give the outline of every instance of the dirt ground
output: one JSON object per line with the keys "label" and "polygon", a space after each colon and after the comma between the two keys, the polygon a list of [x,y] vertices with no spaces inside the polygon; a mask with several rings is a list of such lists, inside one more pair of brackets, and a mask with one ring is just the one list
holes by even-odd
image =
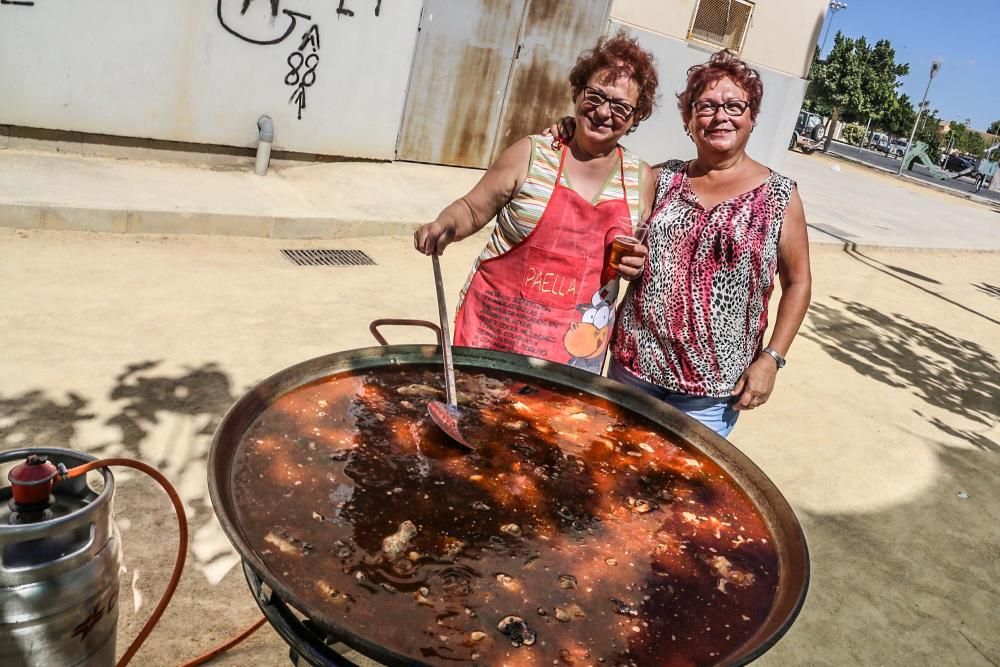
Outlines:
{"label": "dirt ground", "polygon": [[[812,306],[768,405],[742,417],[731,439],[765,471],[793,505],[809,541],[813,579],[803,611],[789,632],[758,665],[1000,665],[1000,538],[1000,429],[1000,255],[984,252],[859,250],[831,245],[813,245],[814,296]],[[377,317],[437,318],[430,262],[413,252],[406,236],[299,243],[229,237],[153,237],[0,229],[0,288],[5,322],[0,338],[0,447],[55,446],[87,451],[100,456],[127,455],[157,464],[179,488],[187,506],[193,536],[186,570],[176,597],[134,664],[171,665],[192,657],[253,621],[259,615],[231,548],[212,517],[204,465],[212,432],[227,408],[255,382],[296,362],[329,352],[373,345],[367,323]],[[119,655],[146,619],[168,575],[176,543],[170,504],[151,482],[121,471],[115,509],[124,545]],[[370,253],[377,266],[333,269],[295,267],[280,256],[279,247],[349,247]],[[215,664],[288,665],[287,646],[267,626]],[[456,246],[444,256],[445,281],[452,302],[480,245],[474,240]],[[391,342],[430,342],[422,332],[392,331]]]}

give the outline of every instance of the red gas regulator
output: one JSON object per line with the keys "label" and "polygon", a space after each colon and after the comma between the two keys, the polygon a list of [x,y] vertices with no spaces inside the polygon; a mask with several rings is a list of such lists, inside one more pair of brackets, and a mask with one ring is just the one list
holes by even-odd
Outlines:
{"label": "red gas regulator", "polygon": [[[178,522],[179,538],[173,572],[160,600],[145,625],[116,664],[120,667],[129,663],[148,636],[173,596],[185,563],[188,545],[188,528],[181,498],[165,476],[147,463],[127,458],[98,459],[72,450],[37,448],[0,453],[0,463],[21,460],[7,474],[11,487],[0,488],[0,500],[8,500],[4,516],[0,516],[0,602],[12,621],[0,614],[0,637],[13,640],[0,642],[0,663],[7,665],[58,664],[81,664],[110,665],[114,663],[120,559],[120,539],[110,511],[115,481],[108,468],[114,466],[130,467],[149,475],[162,486],[172,502]],[[186,666],[200,665],[242,640],[264,622],[262,618],[231,641],[191,661]],[[100,492],[90,489],[84,477],[90,471],[100,471],[105,485]]]}

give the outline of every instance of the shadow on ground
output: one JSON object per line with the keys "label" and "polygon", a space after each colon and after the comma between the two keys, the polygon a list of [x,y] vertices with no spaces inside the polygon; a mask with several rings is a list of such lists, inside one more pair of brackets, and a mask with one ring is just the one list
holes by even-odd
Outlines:
{"label": "shadow on ground", "polygon": [[[1000,466],[996,451],[956,449],[925,440],[935,453],[938,466],[935,484],[915,500],[874,513],[824,515],[798,512],[810,544],[813,576],[804,612],[786,640],[773,651],[774,664],[803,664],[803,656],[810,656],[809,665],[933,664],[938,665],[1000,665],[1000,644],[996,632],[996,603],[1000,596],[1000,564],[993,527],[1000,523],[1000,499],[995,482]],[[893,471],[886,471],[886,483],[893,483]]]}
{"label": "shadow on ground", "polygon": [[981,292],[995,298],[1000,298],[1000,286],[993,285],[988,283],[982,282],[973,286]]}
{"label": "shadow on ground", "polygon": [[[947,654],[951,664],[999,664],[1000,645],[990,627],[1000,585],[993,527],[1000,524],[1000,504],[997,500],[998,447],[984,437],[976,450],[959,450],[929,441],[939,467],[935,485],[913,501],[877,512],[826,515],[799,513],[810,542],[814,575],[805,610],[790,634],[766,658],[777,664],[795,664],[808,654],[815,665],[864,664],[943,664],[938,658]],[[982,424],[996,417],[997,406],[988,399],[997,389],[996,361],[984,348],[900,315],[883,315],[856,302],[838,301],[843,310],[816,303],[804,334],[857,371],[893,387],[910,389],[925,401]],[[179,486],[188,506],[209,509],[204,487],[208,438],[235,398],[231,379],[220,367],[211,363],[170,373],[161,362],[149,361],[126,366],[109,395],[117,412],[102,423],[120,432],[120,443],[97,444],[96,449],[156,461]],[[0,445],[6,448],[36,445],[61,446],[78,441],[80,425],[99,419],[84,396],[50,397],[40,390],[11,397],[0,396]],[[224,537],[214,530],[209,513],[198,510],[199,522],[192,548],[196,565],[212,580],[219,581],[234,563]],[[163,539],[162,526],[154,526],[141,535],[134,526],[125,539],[133,572],[151,572],[162,557],[158,541]],[[157,515],[162,509],[162,498],[141,493],[140,484],[120,486],[120,503],[131,513]],[[191,588],[174,603],[190,613],[193,599],[203,600],[203,584],[186,576]],[[241,599],[241,581],[234,582],[230,598],[212,598],[220,613],[230,599]],[[968,437],[937,418],[931,422],[943,432]],[[134,626],[141,619],[134,613],[125,619]],[[161,457],[167,451],[186,455]]]}
{"label": "shadow on ground", "polygon": [[[861,374],[895,388],[907,389],[927,403],[981,425],[983,431],[992,428],[1000,415],[1000,367],[995,356],[978,343],[950,335],[932,324],[917,321],[899,313],[885,314],[861,303],[833,297],[838,307],[820,303],[812,303],[801,336],[819,344],[831,357],[848,365]],[[977,431],[957,428],[936,418],[929,418],[928,422],[947,434],[961,438],[982,449],[1000,452],[1000,445]]]}
{"label": "shadow on ground", "polygon": [[5,450],[26,447],[72,447],[78,423],[94,419],[95,415],[87,411],[89,401],[75,393],[69,391],[63,399],[48,397],[38,389],[8,398],[0,396],[0,447]]}
{"label": "shadow on ground", "polygon": [[[82,450],[98,457],[126,456],[153,464],[171,480],[185,504],[193,538],[192,550],[199,568],[212,583],[217,583],[238,561],[215,519],[208,494],[207,461],[211,438],[225,413],[236,400],[229,376],[213,363],[172,371],[165,368],[162,361],[145,361],[129,365],[115,379],[116,383],[109,396],[114,413],[109,416],[95,414],[91,399],[70,392],[60,399],[35,389],[13,397],[0,396],[0,447],[7,449],[26,447],[52,447]],[[119,485],[120,500],[128,498],[134,505],[149,503],[151,512],[163,501],[155,493],[148,498],[137,499],[130,484]],[[117,468],[114,474],[124,480],[134,473]],[[85,437],[80,426],[87,421],[88,432]],[[91,431],[91,426],[104,426],[103,430]]]}
{"label": "shadow on ground", "polygon": [[[153,429],[162,424],[163,414],[198,420],[202,424],[196,432],[197,435],[211,437],[225,413],[238,397],[232,394],[230,378],[213,363],[207,363],[199,367],[186,369],[182,373],[171,375],[150,375],[152,371],[161,365],[162,361],[148,361],[130,365],[116,379],[117,384],[110,394],[111,401],[124,401],[119,414],[107,420],[108,425],[120,429],[122,436],[121,443],[132,456],[142,456],[141,445]],[[180,443],[168,442],[167,449],[172,450]],[[161,467],[166,463],[162,460],[154,462]],[[202,453],[198,460],[204,460],[207,453]]]}

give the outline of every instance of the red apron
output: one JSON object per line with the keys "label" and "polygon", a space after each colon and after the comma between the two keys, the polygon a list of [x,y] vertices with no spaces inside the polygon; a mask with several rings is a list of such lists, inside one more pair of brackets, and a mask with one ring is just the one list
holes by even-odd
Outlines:
{"label": "red apron", "polygon": [[614,319],[614,307],[618,286],[617,275],[607,266],[606,255],[615,234],[630,233],[618,219],[631,217],[625,192],[623,153],[618,147],[623,198],[593,204],[560,183],[567,148],[563,147],[554,189],[538,223],[525,239],[504,254],[481,262],[469,285],[463,302],[456,316],[454,341],[456,345],[490,349],[541,358],[601,373]]}

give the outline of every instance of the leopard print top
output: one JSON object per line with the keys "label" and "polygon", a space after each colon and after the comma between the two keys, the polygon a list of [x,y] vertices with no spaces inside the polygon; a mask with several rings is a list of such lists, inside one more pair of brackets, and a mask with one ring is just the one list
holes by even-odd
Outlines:
{"label": "leopard print top", "polygon": [[723,202],[707,211],[700,205],[686,175],[688,163],[676,160],[664,164],[656,185],[654,205],[646,241],[650,253],[642,277],[632,282],[621,304],[611,346],[615,359],[637,377],[671,391],[701,396],[728,397],[739,378],[760,351],[777,264],[778,242],[785,213],[796,183],[772,171],[765,182],[753,190]]}

